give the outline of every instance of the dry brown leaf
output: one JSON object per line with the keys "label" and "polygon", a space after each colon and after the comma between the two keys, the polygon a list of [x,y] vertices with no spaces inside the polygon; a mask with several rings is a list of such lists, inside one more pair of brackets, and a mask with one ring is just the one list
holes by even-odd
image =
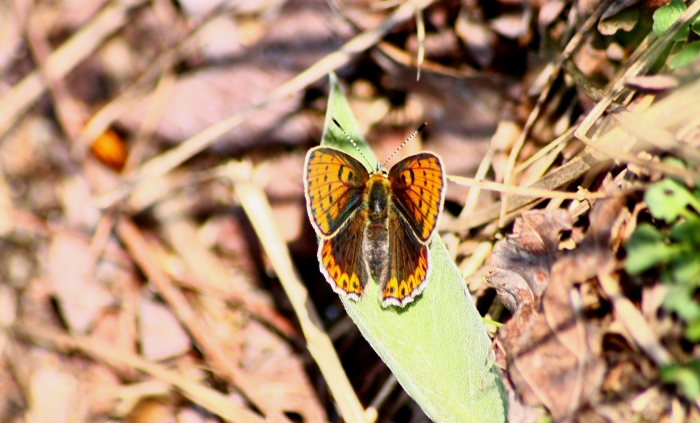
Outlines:
{"label": "dry brown leaf", "polygon": [[538,16],[538,24],[541,26],[547,26],[551,23],[560,15],[564,8],[566,4],[566,2],[562,0],[550,0],[545,2],[545,3],[540,10]]}
{"label": "dry brown leaf", "polygon": [[457,18],[455,25],[455,31],[467,48],[477,63],[482,67],[486,67],[491,64],[495,54],[494,50],[495,36],[485,23],[472,19],[469,15],[468,10],[465,6],[461,11]]}
{"label": "dry brown leaf", "polygon": [[27,419],[34,423],[68,423],[83,420],[85,416],[84,401],[80,396],[79,383],[76,377],[66,372],[50,367],[39,367],[32,375],[30,381],[30,408]]}
{"label": "dry brown leaf", "polygon": [[94,259],[87,241],[75,235],[64,232],[59,232],[54,237],[49,249],[48,266],[52,290],[58,302],[61,313],[66,323],[71,330],[82,334],[91,326],[104,308],[114,303],[114,298],[104,287],[93,280]]}
{"label": "dry brown leaf", "polygon": [[528,9],[527,9],[517,13],[505,13],[497,17],[489,22],[489,26],[496,32],[507,38],[516,39],[526,34],[528,30],[528,27],[531,14]]}
{"label": "dry brown leaf", "polygon": [[546,405],[555,421],[570,421],[576,413],[599,388],[602,383],[605,366],[600,356],[602,334],[580,316],[580,300],[576,300],[578,294],[573,284],[584,282],[606,266],[612,258],[609,242],[613,223],[624,203],[623,199],[597,201],[591,213],[589,229],[581,245],[573,251],[557,253],[558,235],[561,230],[570,229],[570,218],[567,212],[560,209],[553,212],[534,212],[526,214],[520,223],[516,223],[514,234],[496,246],[492,262],[494,269],[486,278],[497,290],[504,304],[514,311],[514,316],[499,332],[498,342],[505,352],[508,364],[509,376],[518,393],[528,405]]}
{"label": "dry brown leaf", "polygon": [[564,209],[548,212],[537,211],[525,213],[521,218],[516,219],[512,234],[497,244],[492,255],[491,264],[494,269],[487,275],[487,281],[496,289],[501,300],[510,311],[516,312],[523,307],[527,306],[536,310],[540,308],[540,300],[549,280],[550,270],[554,262],[558,246],[558,235],[562,231],[571,229],[571,217]]}
{"label": "dry brown leaf", "polygon": [[160,303],[154,301],[149,298],[141,297],[139,304],[139,337],[143,356],[151,360],[157,361],[178,356],[187,352],[191,347],[191,340],[178,321],[166,306]]}

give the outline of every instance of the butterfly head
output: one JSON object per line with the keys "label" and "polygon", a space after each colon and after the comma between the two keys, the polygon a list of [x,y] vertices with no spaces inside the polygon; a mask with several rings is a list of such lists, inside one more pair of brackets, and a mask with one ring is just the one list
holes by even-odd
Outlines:
{"label": "butterfly head", "polygon": [[[424,122],[421,126],[406,139],[387,159],[383,164],[377,164],[376,169],[370,174],[375,175],[382,175],[386,178],[388,178],[388,172],[386,166],[396,153],[406,144],[414,137],[423,130],[427,126],[427,122]],[[331,117],[333,122],[343,133],[360,154],[371,169],[371,166],[370,162],[364,154],[359,148],[355,142],[349,135],[342,127],[334,117]]]}
{"label": "butterfly head", "polygon": [[371,174],[372,175],[380,175],[385,178],[388,178],[388,171],[385,165],[377,164],[376,168],[375,169]]}

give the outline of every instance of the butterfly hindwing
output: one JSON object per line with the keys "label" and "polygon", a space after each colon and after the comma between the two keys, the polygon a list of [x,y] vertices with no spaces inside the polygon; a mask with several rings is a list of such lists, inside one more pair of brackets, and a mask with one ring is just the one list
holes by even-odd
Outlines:
{"label": "butterfly hindwing", "polygon": [[363,200],[363,195],[369,175],[367,171],[360,162],[348,154],[338,149],[327,147],[316,147],[308,151],[306,159],[304,173],[305,193],[307,201],[307,210],[312,224],[321,238],[325,239],[330,237],[343,226],[360,207]]}
{"label": "butterfly hindwing", "polygon": [[363,238],[366,210],[362,208],[351,218],[346,225],[331,238],[320,242],[318,255],[321,271],[331,285],[334,291],[344,293],[354,300],[358,300],[362,294],[369,278],[369,273],[366,262],[363,256]]}
{"label": "butterfly hindwing", "polygon": [[389,233],[388,270],[389,269],[387,281],[382,281],[382,306],[393,305],[403,307],[410,302],[425,289],[429,272],[429,258],[427,245],[419,242],[410,226],[408,220],[404,219],[400,212],[395,206],[391,206],[389,216],[389,225],[391,229]]}
{"label": "butterfly hindwing", "polygon": [[445,179],[440,159],[432,153],[426,152],[405,158],[390,169],[389,177],[394,204],[409,224],[415,234],[422,243],[427,243],[437,225],[437,220],[443,204]]}

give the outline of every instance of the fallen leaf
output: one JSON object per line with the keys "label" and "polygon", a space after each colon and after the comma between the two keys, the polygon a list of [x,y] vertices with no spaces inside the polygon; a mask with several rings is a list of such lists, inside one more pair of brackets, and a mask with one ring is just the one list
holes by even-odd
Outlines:
{"label": "fallen leaf", "polygon": [[66,232],[60,232],[55,235],[49,248],[48,265],[52,291],[57,300],[61,314],[69,328],[76,333],[83,333],[92,326],[95,320],[104,308],[114,303],[114,299],[107,289],[92,279],[92,271],[96,262],[91,253],[87,240]]}
{"label": "fallen leaf", "polygon": [[548,26],[551,23],[560,15],[564,8],[566,4],[563,0],[550,0],[545,3],[540,10],[538,16],[538,24],[542,27]]}
{"label": "fallen leaf", "polygon": [[531,14],[528,9],[526,9],[517,13],[504,13],[489,22],[489,26],[496,32],[507,38],[516,39],[526,34],[529,27],[528,27]]}
{"label": "fallen leaf", "polygon": [[571,216],[563,209],[550,212],[535,211],[526,213],[515,221],[513,233],[504,240],[498,243],[494,249],[491,261],[493,269],[487,276],[487,280],[496,290],[501,300],[511,312],[517,312],[521,307],[528,306],[537,309],[542,295],[549,281],[550,271],[554,261],[558,245],[558,236],[561,231],[571,229]]}
{"label": "fallen leaf", "polygon": [[29,401],[30,407],[28,421],[35,423],[68,423],[80,420],[79,404],[82,402],[78,393],[78,380],[71,374],[49,367],[41,367],[35,371],[30,380],[30,396]]}
{"label": "fallen leaf", "polygon": [[612,260],[609,242],[614,221],[624,205],[624,199],[618,198],[596,202],[592,209],[589,229],[581,245],[572,251],[557,252],[559,232],[571,228],[571,219],[567,212],[561,209],[551,212],[531,212],[516,220],[514,233],[495,247],[492,262],[493,269],[486,280],[495,287],[504,304],[515,313],[513,317],[499,332],[497,341],[506,354],[510,379],[519,395],[527,405],[546,405],[555,421],[570,421],[576,413],[599,388],[603,380],[605,364],[600,355],[602,335],[593,325],[582,319],[575,297],[578,293],[573,286],[593,277]]}
{"label": "fallen leaf", "polygon": [[462,8],[455,24],[455,31],[467,48],[477,63],[482,67],[490,65],[494,57],[494,47],[495,37],[492,31],[483,23],[470,18],[466,8]]}
{"label": "fallen leaf", "polygon": [[139,303],[139,337],[142,353],[145,357],[151,360],[158,361],[179,356],[190,350],[191,346],[191,340],[171,311],[164,305],[148,298],[142,297]]}

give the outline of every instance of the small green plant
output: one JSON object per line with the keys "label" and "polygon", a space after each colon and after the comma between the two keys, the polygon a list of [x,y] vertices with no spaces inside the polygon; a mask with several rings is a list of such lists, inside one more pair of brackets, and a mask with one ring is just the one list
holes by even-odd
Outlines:
{"label": "small green plant", "polygon": [[[662,230],[649,223],[643,223],[638,226],[626,246],[627,256],[624,269],[631,275],[637,275],[654,268],[659,269],[661,279],[669,288],[662,306],[668,311],[676,313],[685,323],[684,337],[692,342],[700,341],[700,304],[696,298],[696,293],[700,287],[700,201],[700,190],[692,191],[676,180],[666,178],[650,186],[645,194],[644,199],[653,218],[668,224]],[[700,360],[685,364],[673,364],[660,369],[661,379],[665,382],[675,384],[683,395],[694,401],[700,393]]]}
{"label": "small green plant", "polygon": [[[672,57],[669,63],[670,68],[678,68],[686,66],[696,60],[700,54],[700,41],[687,42],[691,32],[700,35],[700,15],[696,15],[693,19],[680,30],[676,34],[672,40],[678,43],[671,50]],[[653,17],[654,21],[653,30],[656,35],[660,36],[668,30],[680,17],[687,8],[686,4],[681,0],[673,0],[668,4],[661,7],[654,12]]]}
{"label": "small green plant", "polygon": [[700,360],[695,360],[685,365],[674,364],[662,367],[660,370],[660,376],[662,381],[675,384],[683,395],[690,400],[696,400],[700,394]]}
{"label": "small green plant", "polygon": [[650,186],[644,197],[651,214],[656,220],[662,220],[671,225],[668,230],[662,231],[648,223],[643,223],[638,226],[626,246],[627,254],[625,269],[632,276],[656,267],[661,267],[661,279],[670,287],[664,303],[664,307],[669,311],[675,312],[687,323],[685,334],[687,339],[694,342],[700,340],[700,304],[692,298],[696,290],[700,285],[700,216],[697,211],[700,210],[700,191],[692,192],[679,182],[668,177]]}

